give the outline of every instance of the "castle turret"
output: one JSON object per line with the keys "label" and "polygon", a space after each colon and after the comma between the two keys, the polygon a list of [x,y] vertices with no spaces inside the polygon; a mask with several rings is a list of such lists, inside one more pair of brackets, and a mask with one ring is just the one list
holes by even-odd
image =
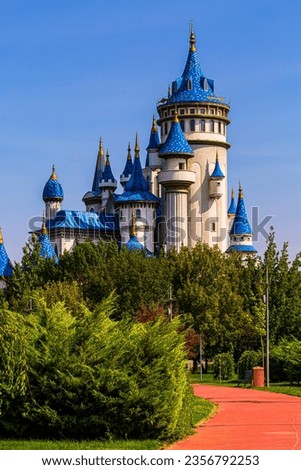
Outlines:
{"label": "castle turret", "polygon": [[130,143],[128,145],[128,150],[126,162],[122,175],[120,177],[120,182],[123,187],[124,187],[126,182],[129,180],[132,173],[133,167]]}
{"label": "castle turret", "polygon": [[136,219],[134,211],[132,214],[131,225],[130,233],[130,237],[126,244],[124,245],[131,251],[135,251],[144,250],[144,244],[140,243],[137,237]]}
{"label": "castle turret", "polygon": [[240,183],[239,187],[239,191],[237,207],[230,232],[230,245],[226,252],[229,253],[233,252],[233,251],[242,253],[244,257],[248,255],[253,255],[257,253],[257,250],[253,247],[252,238],[252,231],[248,219],[244,201],[244,197],[242,187]]}
{"label": "castle turret", "polygon": [[[226,250],[227,244],[227,150],[230,146],[226,137],[226,129],[229,122],[228,114],[230,107],[226,100],[215,93],[214,81],[204,75],[197,55],[195,35],[191,30],[188,56],[182,76],[173,81],[172,85],[167,97],[160,100],[157,107],[159,118],[157,122],[161,129],[161,141],[164,145],[172,126],[175,113],[177,112],[180,125],[185,137],[193,152],[193,157],[187,161],[187,170],[195,172],[195,180],[191,185],[188,192],[188,215],[191,221],[190,246],[192,247],[199,241],[206,242],[211,246],[217,244],[222,251]],[[210,192],[210,185],[217,189],[218,181],[210,179],[215,166],[217,152],[219,159],[219,165],[224,177],[220,186],[222,190]]]}
{"label": "castle turret", "polygon": [[116,189],[117,187],[117,181],[114,177],[112,171],[110,163],[109,152],[107,151],[106,155],[106,159],[105,168],[102,174],[101,180],[99,184],[99,187],[101,195],[101,204],[102,208],[105,208],[110,197]]}
{"label": "castle turret", "polygon": [[61,208],[61,204],[64,198],[64,195],[62,187],[57,177],[54,164],[52,168],[52,173],[44,188],[43,193],[43,199],[45,203],[45,210],[46,220],[50,220],[54,219],[56,214]]}
{"label": "castle turret", "polygon": [[228,231],[230,232],[232,226],[233,220],[235,216],[236,210],[236,205],[234,193],[234,188],[232,188],[231,194],[231,198],[230,203],[227,214],[228,216]]}
{"label": "castle turret", "polygon": [[48,234],[45,223],[45,219],[44,218],[41,230],[41,234],[39,236],[39,242],[41,246],[40,255],[42,258],[47,259],[47,258],[54,259],[56,263],[58,263],[58,259],[55,253],[51,243],[49,239]]}
{"label": "castle turret", "polygon": [[136,134],[135,150],[135,154],[132,173],[130,178],[125,184],[124,193],[117,197],[115,204],[119,209],[119,223],[122,246],[127,243],[130,237],[131,220],[133,211],[137,221],[136,228],[138,241],[151,252],[154,253],[154,232],[156,224],[156,209],[160,202],[156,196],[149,191],[149,183],[143,175],[140,158],[140,150],[138,142],[138,137]]}
{"label": "castle turret", "polygon": [[161,193],[160,188],[158,184],[158,174],[162,166],[162,160],[160,159],[158,154],[160,145],[160,139],[156,122],[154,115],[150,134],[149,143],[146,149],[147,151],[147,155],[145,164],[145,168],[143,169],[143,173],[150,185],[150,191],[158,197],[161,197]]}
{"label": "castle turret", "polygon": [[221,169],[219,162],[218,155],[216,155],[216,160],[214,169],[211,175],[210,174],[209,187],[209,197],[214,198],[218,199],[223,195],[224,191],[223,185],[223,181],[225,177]]}
{"label": "castle turret", "polygon": [[93,181],[92,185],[92,189],[85,194],[82,199],[86,206],[86,211],[99,212],[101,208],[101,196],[99,188],[99,185],[101,181],[103,172],[105,167],[105,160],[102,140],[100,137],[99,143],[99,147],[97,156],[95,169]]}
{"label": "castle turret", "polygon": [[188,246],[189,229],[188,224],[188,189],[195,181],[195,173],[187,169],[187,160],[193,157],[193,152],[186,139],[183,133],[176,114],[175,113],[173,124],[166,140],[159,151],[159,155],[164,161],[164,168],[159,174],[159,183],[163,186],[165,193],[165,197],[164,214],[166,223],[165,242],[167,249],[172,248],[179,250],[181,246]]}

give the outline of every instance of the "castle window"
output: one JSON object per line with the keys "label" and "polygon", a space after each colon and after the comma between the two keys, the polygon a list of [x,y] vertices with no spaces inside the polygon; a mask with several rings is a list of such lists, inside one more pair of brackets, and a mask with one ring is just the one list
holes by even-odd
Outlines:
{"label": "castle window", "polygon": [[141,210],[140,209],[136,209],[136,218],[140,218],[141,216]]}
{"label": "castle window", "polygon": [[205,114],[205,110],[206,112],[205,108],[201,108],[200,112],[202,113],[200,114]]}
{"label": "castle window", "polygon": [[195,114],[195,109],[190,109],[190,114]]}
{"label": "castle window", "polygon": [[180,123],[181,128],[184,133],[185,131],[185,121],[183,120],[181,120]]}
{"label": "castle window", "polygon": [[203,120],[201,120],[200,124],[200,128],[201,132],[205,132],[205,121]]}
{"label": "castle window", "polygon": [[192,90],[192,81],[190,78],[187,83],[187,88],[188,90]]}
{"label": "castle window", "polygon": [[94,207],[91,207],[90,210],[90,212],[95,212],[95,211]]}
{"label": "castle window", "polygon": [[195,120],[190,120],[190,131],[195,131]]}
{"label": "castle window", "polygon": [[214,109],[210,109],[210,114],[214,115],[212,114],[214,114]]}
{"label": "castle window", "polygon": [[222,133],[222,123],[220,122],[218,122],[218,132],[221,133]]}
{"label": "castle window", "polygon": [[180,109],[180,115],[181,115],[185,114],[185,109]]}
{"label": "castle window", "polygon": [[164,134],[166,135],[168,132],[168,123],[164,123]]}
{"label": "castle window", "polygon": [[171,113],[172,116],[176,115],[175,114],[175,110],[172,110]]}
{"label": "castle window", "polygon": [[182,163],[179,163],[179,170],[185,170],[185,165],[182,161]]}
{"label": "castle window", "polygon": [[211,224],[211,231],[215,232],[216,230],[216,224],[217,223],[213,222]]}
{"label": "castle window", "polygon": [[166,111],[164,111],[164,117],[167,117],[168,116],[168,112]]}
{"label": "castle window", "polygon": [[210,132],[214,132],[214,121],[210,121]]}

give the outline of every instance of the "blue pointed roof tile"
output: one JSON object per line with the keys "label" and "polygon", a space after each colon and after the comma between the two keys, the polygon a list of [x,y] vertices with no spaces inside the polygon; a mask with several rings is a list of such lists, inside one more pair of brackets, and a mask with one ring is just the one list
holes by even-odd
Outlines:
{"label": "blue pointed roof tile", "polygon": [[148,147],[147,146],[146,150],[155,150],[159,148],[160,143],[160,139],[157,127],[155,118],[153,116],[153,122],[151,131],[150,136]]}
{"label": "blue pointed roof tile", "polygon": [[132,174],[133,168],[133,164],[131,155],[131,151],[130,144],[128,146],[128,153],[126,163],[122,174],[121,177],[128,177]]}
{"label": "blue pointed roof tile", "polygon": [[165,157],[173,155],[182,155],[188,157],[193,157],[193,151],[186,139],[179,122],[177,116],[175,116],[175,120],[173,121],[172,126],[166,140],[163,144],[159,151],[159,156]]}
{"label": "blue pointed roof tile", "polygon": [[210,177],[213,179],[220,179],[225,177],[220,166],[218,156],[216,156],[216,161],[214,170]]}
{"label": "blue pointed roof tile", "polygon": [[248,234],[252,235],[252,231],[248,220],[247,213],[245,207],[243,193],[241,186],[240,186],[239,190],[239,194],[237,206],[235,215],[232,226],[230,231],[230,235],[243,235]]}
{"label": "blue pointed roof tile", "polygon": [[6,276],[11,277],[13,274],[12,264],[11,263],[6,250],[3,240],[1,229],[0,230],[0,276]]}
{"label": "blue pointed roof tile", "polygon": [[93,182],[92,187],[92,193],[96,194],[99,193],[99,185],[101,181],[102,177],[102,175],[105,165],[105,160],[103,148],[102,139],[100,139],[99,144],[99,149],[97,157],[95,170]]}
{"label": "blue pointed roof tile", "polygon": [[234,197],[234,190],[232,189],[230,205],[228,210],[228,214],[231,215],[235,215],[236,211],[236,205]]}
{"label": "blue pointed roof tile", "polygon": [[104,172],[103,170],[101,182],[112,182],[115,186],[117,183],[117,182],[114,177],[112,171],[109,158],[109,153],[107,152],[106,158],[106,162]]}

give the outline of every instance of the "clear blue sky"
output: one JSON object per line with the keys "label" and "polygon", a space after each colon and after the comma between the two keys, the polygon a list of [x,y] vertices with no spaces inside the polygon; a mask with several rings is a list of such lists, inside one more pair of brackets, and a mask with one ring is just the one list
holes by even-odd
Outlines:
{"label": "clear blue sky", "polygon": [[[274,225],[278,246],[288,240],[291,258],[301,250],[301,163],[300,159],[301,113],[301,1],[295,0],[218,0],[211,2],[200,0],[127,0],[51,0],[0,0],[0,221],[8,253],[12,260],[20,260],[28,234],[28,222],[33,217],[41,215],[44,207],[41,195],[54,163],[65,193],[63,208],[83,210],[82,195],[91,188],[99,137],[103,138],[105,149],[109,148],[114,175],[118,179],[124,165],[128,141],[133,145],[136,131],[140,138],[141,154],[144,160],[151,123],[157,100],[166,95],[168,84],[182,73],[188,52],[189,20],[193,19],[199,57],[204,74],[214,79],[217,94],[231,101],[231,124],[228,128],[229,152],[229,186],[237,187],[240,179],[243,185],[248,213],[251,219],[251,206],[259,207],[259,219],[269,215],[274,216],[267,226]],[[261,254],[265,244],[263,236],[254,244]]]}

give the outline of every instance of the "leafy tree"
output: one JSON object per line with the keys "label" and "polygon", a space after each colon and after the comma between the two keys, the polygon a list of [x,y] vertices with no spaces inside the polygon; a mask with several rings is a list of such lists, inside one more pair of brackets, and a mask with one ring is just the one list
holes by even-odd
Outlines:
{"label": "leafy tree", "polygon": [[234,359],[231,353],[227,352],[229,353],[221,353],[214,356],[213,361],[213,370],[214,378],[216,379],[227,380],[231,379],[234,375]]}

